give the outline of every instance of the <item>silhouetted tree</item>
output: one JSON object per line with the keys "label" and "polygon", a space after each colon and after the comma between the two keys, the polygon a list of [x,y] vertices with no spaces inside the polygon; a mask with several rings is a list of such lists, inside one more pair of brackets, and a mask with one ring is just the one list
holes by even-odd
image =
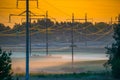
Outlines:
{"label": "silhouetted tree", "polygon": [[0,23],[0,31],[10,30],[10,27],[8,26],[3,25],[5,24]]}
{"label": "silhouetted tree", "polygon": [[95,26],[96,27],[99,29],[101,29],[109,26],[110,25],[104,22],[98,22],[100,23],[96,23]]}
{"label": "silhouetted tree", "polygon": [[11,58],[10,55],[11,57],[11,52],[2,51],[1,47],[0,50],[0,80],[13,80],[12,77],[11,64]]}
{"label": "silhouetted tree", "polygon": [[39,25],[41,25],[41,28],[45,28],[46,24],[47,24],[48,27],[50,27],[54,25],[54,22],[49,19],[48,18],[45,23],[45,20],[46,19],[40,19],[42,20],[38,20],[37,23]]}
{"label": "silhouetted tree", "polygon": [[15,32],[17,31],[21,31],[25,30],[25,27],[26,25],[24,21],[22,24],[18,24],[16,23],[13,28],[12,30]]}
{"label": "silhouetted tree", "polygon": [[109,54],[109,59],[105,65],[106,67],[109,66],[110,66],[112,70],[112,74],[114,78],[119,78],[120,80],[120,16],[119,14],[118,20],[118,24],[115,25],[114,29],[114,33],[113,37],[115,41],[111,46],[112,47],[106,47],[107,51],[108,56]]}

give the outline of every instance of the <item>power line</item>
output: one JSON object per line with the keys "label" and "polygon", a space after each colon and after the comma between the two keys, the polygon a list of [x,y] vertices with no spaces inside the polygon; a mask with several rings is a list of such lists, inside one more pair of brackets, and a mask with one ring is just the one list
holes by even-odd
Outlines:
{"label": "power line", "polygon": [[[87,13],[85,13],[85,18],[77,18],[77,19],[74,19],[74,21],[77,20],[81,21],[81,20],[84,20],[86,24],[89,19],[88,20]],[[85,41],[85,45],[87,47],[87,39],[86,39],[86,41]],[[70,20],[70,19],[67,19],[67,20]],[[85,33],[85,36],[86,36],[86,33]],[[86,37],[86,38],[88,38]]]}
{"label": "power line", "polygon": [[56,11],[60,12],[69,17],[71,17],[71,16],[60,9],[56,7],[47,1],[45,0],[43,1],[46,2],[49,6],[53,7]]}
{"label": "power line", "polygon": [[0,9],[17,9],[14,7],[0,7]]}

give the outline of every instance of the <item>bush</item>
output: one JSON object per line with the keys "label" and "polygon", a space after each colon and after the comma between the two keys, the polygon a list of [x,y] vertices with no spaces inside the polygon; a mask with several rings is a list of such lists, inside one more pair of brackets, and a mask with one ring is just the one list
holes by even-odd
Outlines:
{"label": "bush", "polygon": [[115,24],[114,30],[114,34],[113,37],[115,41],[112,45],[111,47],[106,47],[107,51],[108,56],[109,54],[109,59],[107,63],[104,65],[106,66],[110,67],[109,66],[111,67],[113,77],[116,78],[120,79],[120,16],[119,14],[118,20],[118,24]]}
{"label": "bush", "polygon": [[112,73],[115,78],[119,78],[120,80],[120,59],[115,59],[112,64]]}
{"label": "bush", "polygon": [[2,51],[1,47],[0,50],[0,80],[14,80],[12,78],[12,74],[13,74],[11,70],[11,59],[10,55],[11,57],[11,52]]}

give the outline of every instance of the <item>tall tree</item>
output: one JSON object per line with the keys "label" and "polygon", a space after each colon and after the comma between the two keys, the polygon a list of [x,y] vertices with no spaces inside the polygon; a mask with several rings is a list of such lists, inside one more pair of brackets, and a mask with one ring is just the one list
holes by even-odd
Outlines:
{"label": "tall tree", "polygon": [[9,52],[3,51],[0,47],[0,80],[13,80],[12,77],[11,64],[11,58],[10,55],[11,57],[11,52]]}
{"label": "tall tree", "polygon": [[115,24],[114,30],[114,34],[113,37],[115,41],[111,46],[112,47],[106,47],[107,51],[106,53],[109,55],[109,59],[105,66],[110,66],[112,71],[112,74],[114,78],[119,78],[120,80],[120,14],[118,17],[118,22],[119,23]]}

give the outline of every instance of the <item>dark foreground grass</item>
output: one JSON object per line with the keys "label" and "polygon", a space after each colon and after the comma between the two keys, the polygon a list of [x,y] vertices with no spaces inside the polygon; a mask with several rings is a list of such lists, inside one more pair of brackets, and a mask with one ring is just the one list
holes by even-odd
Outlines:
{"label": "dark foreground grass", "polygon": [[[116,80],[118,79],[114,79],[112,78],[110,73],[108,72],[87,72],[83,73],[76,73],[62,74],[55,74],[41,73],[35,73],[37,74],[34,73],[30,74],[30,80]],[[16,74],[14,78],[16,80],[17,80],[17,76],[18,78],[18,80],[25,80],[25,74]]]}

